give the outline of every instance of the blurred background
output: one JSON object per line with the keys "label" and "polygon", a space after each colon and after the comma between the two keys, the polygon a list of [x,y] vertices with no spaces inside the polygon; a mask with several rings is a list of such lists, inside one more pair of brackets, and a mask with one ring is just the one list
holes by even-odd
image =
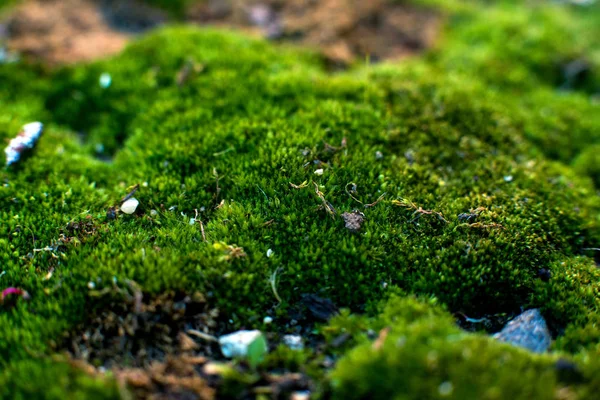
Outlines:
{"label": "blurred background", "polygon": [[373,60],[405,57],[432,46],[439,31],[441,16],[431,7],[413,2],[382,0],[183,0],[34,0],[25,1],[0,0],[0,4],[4,9],[0,34],[9,49],[22,55],[35,57],[51,63],[69,63],[89,60],[118,52],[133,36],[166,23],[172,22],[233,27],[274,40],[294,41],[317,49],[334,63],[347,64],[367,55]]}

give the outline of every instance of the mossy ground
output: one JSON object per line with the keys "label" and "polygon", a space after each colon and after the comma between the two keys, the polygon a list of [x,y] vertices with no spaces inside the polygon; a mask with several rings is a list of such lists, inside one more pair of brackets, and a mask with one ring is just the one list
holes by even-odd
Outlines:
{"label": "mossy ground", "polygon": [[[65,334],[104,306],[93,294],[135,281],[149,298],[167,291],[202,292],[211,306],[220,309],[222,333],[246,327],[285,332],[302,293],[316,293],[349,310],[314,331],[329,341],[346,331],[352,338],[330,355],[341,360],[331,374],[318,368],[311,349],[299,356],[279,349],[262,367],[291,365],[315,376],[321,394],[344,398],[557,398],[590,398],[599,386],[600,329],[600,273],[593,258],[600,239],[599,161],[595,150],[600,142],[598,91],[598,48],[589,30],[598,29],[598,6],[583,10],[566,5],[526,5],[516,2],[465,5],[446,3],[447,29],[438,47],[423,57],[402,64],[360,65],[344,73],[328,73],[317,55],[223,31],[173,27],[150,34],[113,59],[59,70],[20,64],[0,65],[0,132],[3,138],[13,137],[24,123],[41,119],[48,127],[32,157],[3,172],[0,251],[3,287],[14,286],[27,290],[32,298],[0,312],[0,395],[13,398],[116,397],[119,391],[111,378],[90,378],[54,356]],[[495,342],[484,334],[460,331],[451,314],[459,312],[474,318],[509,315],[530,307],[541,308],[556,338],[551,354],[539,356]],[[136,213],[107,220],[106,212],[137,183],[141,185],[135,196],[142,202]],[[564,85],[562,66],[581,57],[591,66],[588,74]],[[367,218],[359,234],[347,231],[339,213],[361,209]],[[559,357],[574,359],[579,369],[577,380],[566,379],[555,364]],[[66,229],[69,222],[91,223],[94,227],[76,235]],[[375,347],[367,332],[380,332],[388,327],[387,339]],[[278,302],[268,279],[276,270]],[[548,283],[538,277],[540,267],[552,271]],[[98,84],[102,73],[112,76],[109,88]],[[243,247],[244,255],[233,258],[229,246]],[[262,324],[266,315],[274,317],[274,325]]]}

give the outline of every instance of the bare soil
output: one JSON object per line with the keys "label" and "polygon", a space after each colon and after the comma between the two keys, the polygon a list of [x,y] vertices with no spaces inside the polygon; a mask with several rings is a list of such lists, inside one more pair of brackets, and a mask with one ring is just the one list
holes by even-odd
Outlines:
{"label": "bare soil", "polygon": [[[191,4],[185,18],[187,23],[233,27],[255,33],[273,40],[290,41],[319,50],[329,61],[342,66],[367,57],[371,60],[400,59],[416,54],[432,46],[439,31],[441,18],[430,10],[386,0],[205,0]],[[98,59],[117,53],[138,33],[169,21],[165,13],[134,0],[30,0],[15,8],[3,22],[8,48],[21,54],[51,64],[65,64]]]}

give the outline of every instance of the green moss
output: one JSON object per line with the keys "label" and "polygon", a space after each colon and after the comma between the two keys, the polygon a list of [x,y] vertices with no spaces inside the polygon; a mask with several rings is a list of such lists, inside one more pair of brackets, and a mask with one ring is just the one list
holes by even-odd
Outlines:
{"label": "green moss", "polygon": [[[483,27],[481,22],[470,27],[450,25],[448,41],[427,57],[401,65],[368,66],[335,75],[327,73],[315,55],[220,31],[173,27],[150,34],[113,59],[49,72],[22,64],[2,66],[0,134],[4,140],[14,136],[22,124],[39,119],[48,127],[33,155],[14,168],[2,171],[0,256],[3,270],[2,285],[23,287],[32,297],[0,312],[0,368],[16,394],[26,397],[27,370],[36,377],[52,367],[47,357],[62,345],[61,334],[86,321],[89,311],[103,307],[87,286],[90,281],[101,291],[133,279],[148,296],[170,290],[204,293],[210,304],[220,310],[226,331],[259,325],[276,304],[274,330],[284,330],[302,293],[317,293],[348,309],[338,321],[317,330],[329,341],[343,328],[352,333],[352,339],[332,355],[344,357],[331,379],[335,394],[393,396],[403,387],[411,397],[436,397],[443,382],[451,382],[454,397],[552,396],[560,383],[551,365],[556,356],[532,356],[482,336],[463,333],[454,324],[450,313],[461,312],[473,317],[517,313],[521,308],[540,307],[558,338],[552,350],[572,354],[586,373],[593,377],[598,341],[599,278],[592,256],[600,238],[600,201],[589,177],[597,177],[587,140],[597,141],[597,106],[585,92],[563,93],[554,89],[556,68],[535,55],[551,51],[569,54],[568,44],[542,35],[539,47],[526,52],[487,33],[478,45],[486,48],[483,62],[469,42]],[[522,32],[526,24],[550,25],[562,15],[555,7],[539,16],[515,6],[523,14],[512,20],[504,9],[492,10],[497,30]],[[324,383],[326,376],[315,367],[313,351],[294,355],[280,349],[264,365],[307,368]],[[52,371],[66,383],[56,385],[57,394],[75,384],[83,390],[102,385],[105,396],[114,395],[114,386],[77,377],[63,366]],[[105,212],[139,182],[137,213],[108,220]],[[481,66],[501,56],[525,67],[508,76]],[[359,233],[348,231],[339,215],[359,208],[367,217]],[[366,331],[393,327],[384,349],[373,351]],[[90,221],[95,229],[76,236],[65,228],[73,221]],[[392,292],[433,299],[425,304],[410,297],[381,304]],[[590,378],[574,392],[591,393],[597,382]],[[538,278],[539,268],[548,268],[553,275],[548,283]],[[111,86],[103,88],[99,82],[101,74],[111,75]],[[453,61],[460,52],[474,61],[462,64]],[[268,279],[277,271],[276,295]],[[395,346],[405,336],[406,346]],[[182,70],[192,71],[183,81]]]}
{"label": "green moss", "polygon": [[[143,1],[153,6],[161,8],[167,11],[174,17],[183,17],[187,8],[195,0],[145,0]],[[197,3],[203,1],[202,0],[196,1]]]}
{"label": "green moss", "polygon": [[558,389],[563,387],[554,366],[555,360],[550,356],[534,356],[520,349],[496,342],[490,338],[461,332],[450,318],[435,307],[431,307],[411,299],[391,299],[383,315],[370,323],[379,328],[387,330],[378,348],[368,341],[349,352],[339,363],[331,378],[335,394],[334,398],[349,399],[371,398],[376,399],[440,399],[444,398],[459,399],[473,398],[484,399],[517,398],[555,399]]}
{"label": "green moss", "polygon": [[66,361],[35,360],[37,361],[27,360],[15,363],[8,368],[2,370],[0,374],[0,398],[27,399],[31,398],[44,399],[84,398],[89,399],[112,399],[120,397],[116,384],[110,377],[103,379],[89,377],[74,365],[69,365]]}

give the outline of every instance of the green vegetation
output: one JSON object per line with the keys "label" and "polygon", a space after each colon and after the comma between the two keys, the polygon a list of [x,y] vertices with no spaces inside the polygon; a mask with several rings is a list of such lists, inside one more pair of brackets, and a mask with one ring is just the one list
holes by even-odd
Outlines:
{"label": "green vegetation", "polygon": [[[600,273],[593,258],[600,236],[599,165],[592,143],[600,143],[599,104],[590,96],[597,91],[598,54],[577,24],[561,24],[581,11],[555,5],[540,14],[526,6],[505,4],[449,8],[447,31],[438,48],[422,58],[400,65],[361,66],[337,75],[327,73],[316,55],[221,31],[174,27],[149,34],[114,59],[55,71],[19,64],[0,65],[0,136],[11,139],[24,123],[41,119],[47,128],[32,157],[1,173],[0,284],[26,289],[32,298],[4,305],[0,313],[0,396],[62,398],[68,393],[113,397],[117,394],[111,378],[91,379],[52,354],[64,347],[63,336],[107,303],[98,294],[135,281],[148,297],[167,291],[204,293],[208,302],[218,309],[228,331],[250,326],[283,331],[303,293],[317,293],[350,310],[316,330],[330,341],[337,333],[349,331],[353,338],[335,354],[342,359],[332,374],[311,370],[323,391],[341,398],[554,398],[559,388],[584,399],[597,391],[600,348]],[[551,355],[534,355],[491,340],[483,333],[465,333],[455,325],[452,313],[460,312],[474,318],[515,313],[531,306],[541,308],[557,338]],[[593,73],[570,91],[560,90],[560,63],[584,55],[589,57]],[[139,183],[137,213],[110,220],[105,213]],[[560,355],[576,360],[583,376],[576,382],[565,380],[553,365]],[[279,349],[264,364],[301,366],[312,354],[290,354]],[[345,229],[340,213],[361,209],[367,218],[358,234]],[[374,348],[367,331],[391,328],[380,349]],[[263,327],[262,320],[275,306],[273,326]],[[549,283],[537,277],[540,267],[552,271]],[[103,88],[98,81],[103,74],[110,74],[111,85]],[[276,294],[268,279],[277,271]]]}

